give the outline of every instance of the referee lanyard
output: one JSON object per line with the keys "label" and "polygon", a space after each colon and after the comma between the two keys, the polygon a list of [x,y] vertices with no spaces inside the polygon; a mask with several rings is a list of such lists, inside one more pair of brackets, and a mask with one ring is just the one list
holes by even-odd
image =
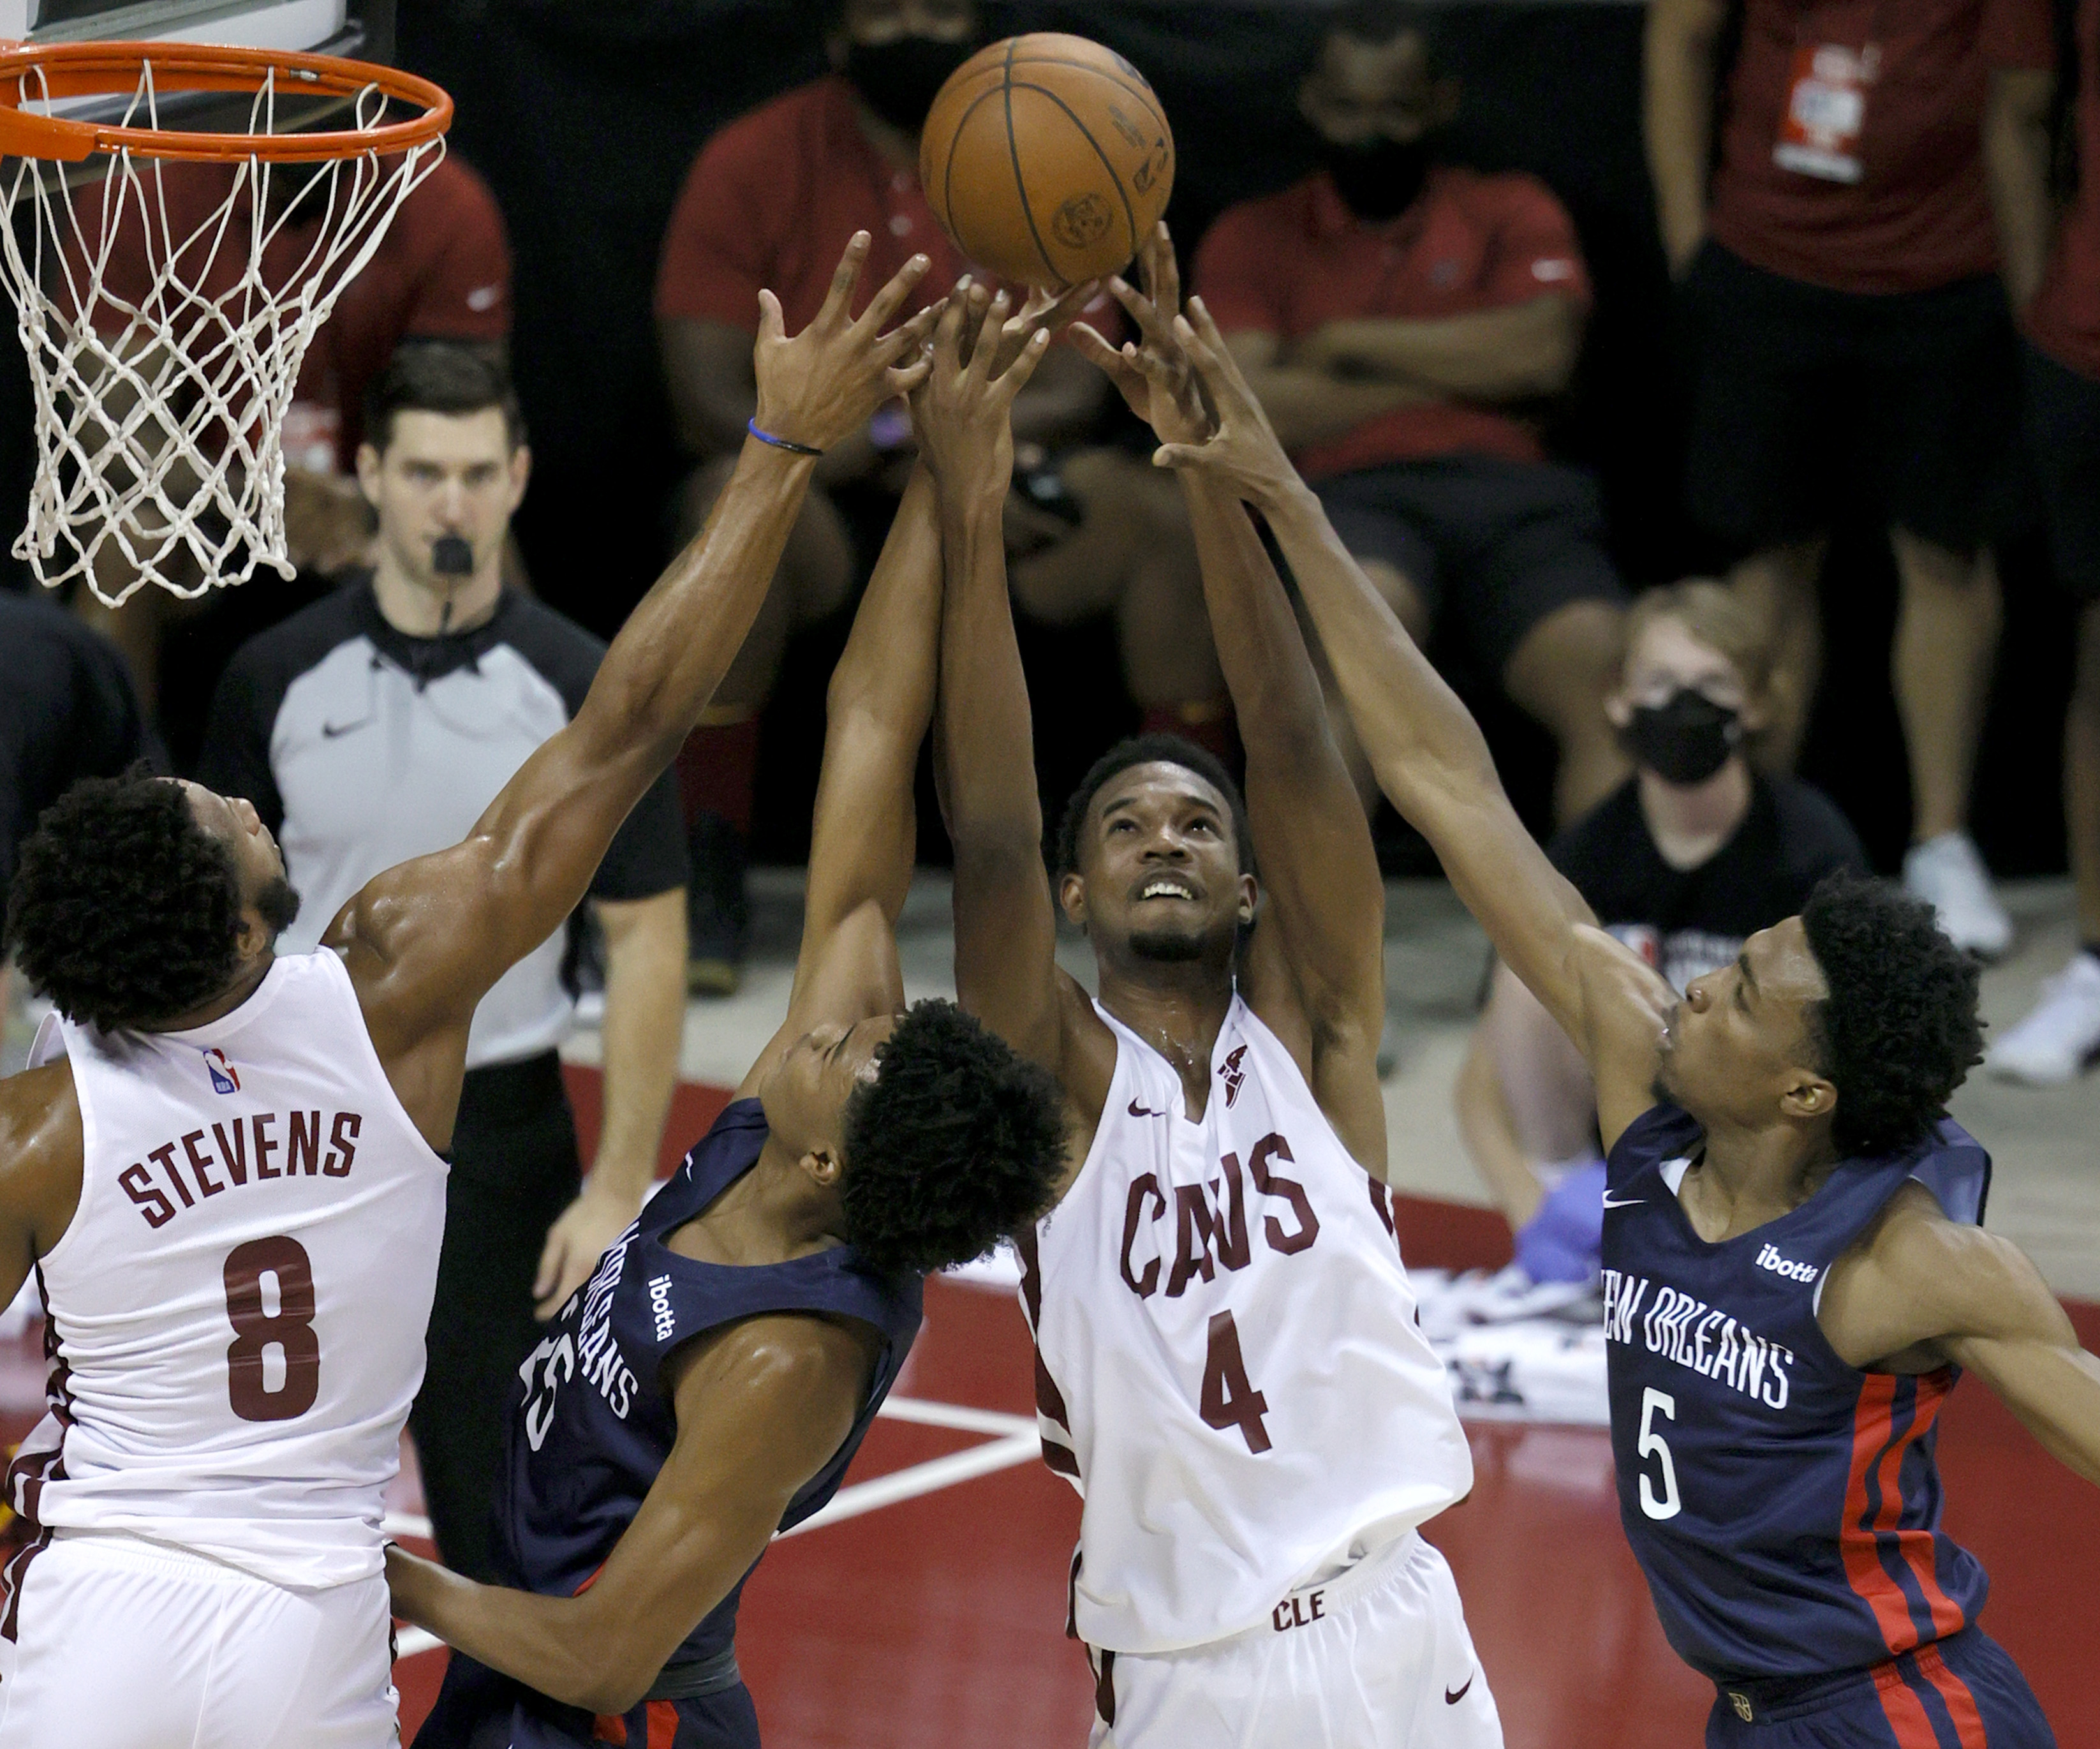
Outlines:
{"label": "referee lanyard", "polygon": [[[1797,24],[1788,100],[1773,149],[1773,161],[1785,170],[1846,186],[1860,183],[1864,172],[1861,149],[1868,96],[1882,68],[1882,0],[1867,5],[1807,7]],[[1839,33],[1825,27],[1834,14],[1855,14],[1864,11],[1866,28],[1859,49],[1831,39]]]}

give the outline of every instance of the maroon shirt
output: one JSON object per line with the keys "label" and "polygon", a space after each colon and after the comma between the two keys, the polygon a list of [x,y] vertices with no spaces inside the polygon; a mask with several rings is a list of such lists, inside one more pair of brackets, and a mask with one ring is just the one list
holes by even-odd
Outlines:
{"label": "maroon shirt", "polygon": [[[1421,197],[1394,220],[1366,223],[1348,210],[1324,170],[1277,194],[1230,208],[1207,233],[1197,255],[1193,280],[1223,333],[1261,330],[1288,342],[1335,320],[1368,318],[1432,320],[1522,304],[1550,293],[1588,309],[1590,289],[1571,219],[1549,189],[1529,175],[1441,168],[1432,171]],[[1407,405],[1301,451],[1295,459],[1308,478],[1464,452],[1536,462],[1543,453],[1533,427],[1497,409],[1451,400]]]}
{"label": "maroon shirt", "polygon": [[[2049,0],[1745,0],[1741,48],[1729,86],[1720,165],[1714,183],[1709,229],[1718,243],[1758,267],[1798,280],[1857,294],[1892,294],[1929,289],[1997,269],[1997,241],[1981,152],[1981,125],[1992,68],[2048,69],[2054,60]],[[1772,156],[1794,87],[1798,55],[1827,43],[1860,52],[1871,42],[1879,49],[1879,70],[1864,89],[1864,119],[1856,145],[1860,179],[1848,184],[1780,167]]]}

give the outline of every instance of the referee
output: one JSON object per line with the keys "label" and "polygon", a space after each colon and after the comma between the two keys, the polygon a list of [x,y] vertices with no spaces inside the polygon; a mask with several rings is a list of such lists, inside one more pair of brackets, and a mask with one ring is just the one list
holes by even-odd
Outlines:
{"label": "referee", "polygon": [[[377,514],[376,567],[242,647],[219,683],[197,775],[221,793],[248,797],[276,835],[302,906],[278,951],[311,952],[342,903],[380,870],[461,841],[510,778],[581,706],[604,647],[568,620],[501,583],[501,554],[530,470],[517,403],[501,366],[464,347],[421,342],[400,349],[368,395],[358,481]],[[411,1418],[435,1538],[448,1565],[486,1579],[506,1398],[518,1367],[537,1340],[534,1314],[551,1316],[636,1214],[653,1172],[677,1066],[684,1009],[686,854],[676,789],[668,775],[647,793],[615,840],[592,889],[606,943],[603,1133],[590,1174],[580,1180],[578,1144],[556,1052],[574,1016],[562,974],[567,936],[559,931],[498,981],[476,1010],[453,1143],[444,1239],[428,1339],[428,1371]]]}

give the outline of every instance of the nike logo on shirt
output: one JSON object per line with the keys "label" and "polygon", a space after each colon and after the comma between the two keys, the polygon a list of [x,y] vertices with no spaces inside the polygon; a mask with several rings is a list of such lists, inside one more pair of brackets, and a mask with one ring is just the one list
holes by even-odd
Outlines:
{"label": "nike logo on shirt", "polygon": [[370,719],[364,719],[346,724],[338,725],[324,722],[320,727],[324,738],[333,739],[367,726]]}
{"label": "nike logo on shirt", "polygon": [[1169,1115],[1165,1110],[1156,1111],[1142,1107],[1136,1098],[1133,1098],[1127,1107],[1129,1115],[1136,1117],[1161,1116]]}
{"label": "nike logo on shirt", "polygon": [[1472,1686],[1476,1674],[1469,1675],[1467,1682],[1454,1692],[1447,1689],[1445,1692],[1444,1697],[1446,1705],[1455,1705],[1464,1698]]}
{"label": "nike logo on shirt", "polygon": [[1617,1199],[1607,1194],[1602,1198],[1602,1205],[1606,1210],[1636,1205],[1644,1201],[1644,1199]]}

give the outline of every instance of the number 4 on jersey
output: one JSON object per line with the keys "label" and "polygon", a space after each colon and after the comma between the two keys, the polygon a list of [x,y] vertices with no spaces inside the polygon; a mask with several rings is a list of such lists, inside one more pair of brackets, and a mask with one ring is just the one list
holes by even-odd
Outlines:
{"label": "number 4 on jersey", "polygon": [[1208,1327],[1208,1345],[1201,1391],[1200,1413],[1206,1424],[1220,1431],[1238,1429],[1251,1452],[1258,1455],[1272,1448],[1264,1419],[1268,1409],[1264,1396],[1249,1381],[1232,1313],[1224,1311],[1211,1315]]}

